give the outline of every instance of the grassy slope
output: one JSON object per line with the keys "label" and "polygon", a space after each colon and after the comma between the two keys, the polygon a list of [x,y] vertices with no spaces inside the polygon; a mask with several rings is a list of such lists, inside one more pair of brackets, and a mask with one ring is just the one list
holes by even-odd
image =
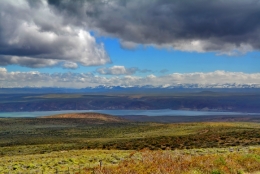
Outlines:
{"label": "grassy slope", "polygon": [[[43,153],[55,150],[86,149],[108,149],[131,150],[137,150],[147,148],[154,150],[159,149],[178,149],[195,148],[220,147],[258,145],[260,144],[260,123],[248,123],[239,122],[235,123],[219,122],[195,123],[185,123],[171,124],[153,123],[113,122],[101,122],[100,120],[78,119],[72,118],[68,119],[62,118],[31,118],[25,119],[0,119],[0,147],[1,145],[0,153],[4,155],[27,154],[27,145],[36,145],[30,153]],[[49,148],[44,148],[44,144],[49,144]],[[14,147],[21,145],[19,151]]]}
{"label": "grassy slope", "polygon": [[120,123],[129,122],[128,120],[124,119],[121,117],[114,116],[106,114],[94,113],[71,113],[67,114],[61,114],[49,116],[40,117],[42,118],[46,118],[67,119],[84,119],[86,121],[98,123]]}
{"label": "grassy slope", "polygon": [[[252,173],[260,170],[260,147],[236,147],[234,148],[220,148],[200,149],[167,151],[154,151],[144,150],[138,151],[106,150],[77,150],[53,152],[44,154],[25,155],[5,156],[1,158],[0,172],[3,173],[13,172],[18,173],[22,172],[27,173],[54,173],[58,171],[63,173],[69,171],[72,173],[85,173],[122,174],[136,174],[161,173],[166,174],[170,173],[183,174],[203,174],[207,173],[216,174],[222,173],[229,174],[246,173]],[[102,166],[100,169],[100,160],[102,160]]]}
{"label": "grassy slope", "polygon": [[[170,124],[154,123],[111,122],[106,119],[102,121],[85,118],[68,118],[34,118],[0,119],[0,158],[4,165],[0,167],[1,174],[7,171],[40,172],[52,173],[56,170],[75,170],[80,167],[89,169],[90,174],[94,170],[98,173],[100,169],[98,168],[99,160],[103,160],[103,173],[149,173],[149,170],[157,168],[159,173],[168,173],[177,173],[175,171],[183,171],[187,173],[238,173],[243,171],[248,172],[259,171],[260,161],[259,147],[260,141],[260,123],[240,122],[221,122],[187,123]],[[137,151],[144,148],[156,150],[157,151]],[[248,147],[253,145],[257,147],[252,149]],[[165,152],[159,151],[166,148]],[[207,165],[202,161],[207,161]]]}

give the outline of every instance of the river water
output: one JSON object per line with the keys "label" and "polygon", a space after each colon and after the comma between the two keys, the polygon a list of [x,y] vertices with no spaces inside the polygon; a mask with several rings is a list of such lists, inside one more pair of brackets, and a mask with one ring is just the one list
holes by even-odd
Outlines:
{"label": "river water", "polygon": [[93,112],[107,114],[118,116],[140,115],[153,116],[203,116],[232,115],[260,115],[260,113],[251,113],[231,112],[227,112],[207,111],[200,111],[180,110],[175,110],[166,109],[162,110],[72,110],[52,111],[45,111],[25,112],[0,112],[0,117],[34,117],[47,116],[59,114],[70,113],[76,113]]}

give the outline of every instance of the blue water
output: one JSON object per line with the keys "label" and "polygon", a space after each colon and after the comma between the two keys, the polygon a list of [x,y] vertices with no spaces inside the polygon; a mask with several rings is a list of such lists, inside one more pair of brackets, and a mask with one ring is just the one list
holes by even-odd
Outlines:
{"label": "blue water", "polygon": [[175,110],[166,109],[162,110],[73,110],[53,111],[45,111],[25,112],[0,112],[0,117],[34,117],[47,116],[59,114],[70,113],[74,113],[93,112],[107,114],[118,116],[125,115],[136,115],[157,116],[203,116],[212,115],[210,116],[219,115],[260,115],[260,114],[254,113],[250,113],[230,112],[226,112],[206,111],[195,111],[179,110]]}

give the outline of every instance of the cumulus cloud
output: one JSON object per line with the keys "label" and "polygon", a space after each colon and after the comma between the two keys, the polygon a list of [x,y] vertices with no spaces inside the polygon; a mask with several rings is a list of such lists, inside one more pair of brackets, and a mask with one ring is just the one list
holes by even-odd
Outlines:
{"label": "cumulus cloud", "polygon": [[5,68],[1,68],[0,66],[0,73],[2,74],[7,72],[7,69]]}
{"label": "cumulus cloud", "polygon": [[101,85],[112,86],[142,86],[151,85],[156,87],[160,86],[164,86],[164,87],[185,85],[188,87],[191,85],[197,87],[240,87],[244,85],[252,86],[256,87],[260,87],[260,73],[253,73],[251,74],[239,72],[235,72],[217,71],[205,73],[200,72],[192,73],[176,73],[160,76],[156,76],[152,74],[144,77],[135,76],[131,75],[117,76],[107,77],[97,76],[93,74],[89,73],[52,73],[54,74],[46,73],[41,73],[36,71],[30,72],[9,72],[4,68],[0,68],[0,87],[24,87],[28,86],[33,87],[65,87],[76,88],[93,87]]}
{"label": "cumulus cloud", "polygon": [[70,62],[66,61],[65,63],[64,61],[63,68],[68,69],[77,69],[78,67],[77,63],[74,62]]}
{"label": "cumulus cloud", "polygon": [[97,65],[102,65],[111,61],[110,60],[102,44],[97,44],[95,39],[89,32],[85,30],[86,26],[82,23],[81,25],[74,25],[71,23],[67,23],[66,16],[56,12],[47,2],[46,0],[33,1],[21,0],[0,0],[0,7],[0,65],[4,65],[15,64],[34,68],[50,66],[56,66],[62,64],[62,62],[66,62],[63,67],[66,68],[76,68],[77,63],[84,66]]}
{"label": "cumulus cloud", "polygon": [[6,65],[13,64],[23,66],[35,68],[40,68],[48,66],[49,67],[57,65],[59,62],[59,60],[51,59],[43,59],[45,58],[39,59],[29,57],[21,56],[0,56],[0,65]]}
{"label": "cumulus cloud", "polygon": [[137,73],[137,72],[142,73],[147,73],[152,72],[151,70],[147,69],[140,69],[136,67],[127,68],[123,66],[122,66],[114,65],[116,66],[108,67],[99,68],[95,71],[99,73],[99,74],[106,75],[131,75]]}
{"label": "cumulus cloud", "polygon": [[[136,44],[142,44],[169,47],[179,50],[186,51],[195,51],[199,52],[214,51],[220,54],[236,55],[245,53],[249,51],[260,49],[260,45],[259,41],[260,37],[260,0],[229,0],[225,1],[221,0],[216,0],[212,1],[206,0],[180,1],[182,0],[133,0],[129,1],[123,0],[108,0],[110,1],[98,0],[93,1],[87,0],[77,1],[69,0],[65,1],[61,0],[48,0],[48,3],[54,7],[63,14],[67,14],[69,22],[80,26],[83,22],[87,23],[88,27],[94,29],[100,33],[119,38],[121,42],[122,47],[129,48],[134,48]],[[75,22],[75,15],[77,20]]]}
{"label": "cumulus cloud", "polygon": [[127,68],[123,66],[112,66],[114,67],[105,68],[107,67],[97,69],[97,71],[99,74],[108,75],[130,75],[136,73],[138,70],[138,68]]}

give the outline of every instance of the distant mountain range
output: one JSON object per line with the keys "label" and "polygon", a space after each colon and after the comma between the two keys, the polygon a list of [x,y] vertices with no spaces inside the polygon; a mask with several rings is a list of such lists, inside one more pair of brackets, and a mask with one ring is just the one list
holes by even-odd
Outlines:
{"label": "distant mountain range", "polygon": [[0,88],[0,112],[29,111],[47,111],[70,110],[153,110],[162,109],[185,110],[221,111],[243,112],[250,113],[260,113],[260,88],[189,88],[153,87],[149,86],[141,87],[124,87],[116,86],[110,87],[104,86],[100,86],[95,88],[71,89],[67,88]]}
{"label": "distant mountain range", "polygon": [[79,89],[73,88],[68,88],[48,87],[44,87],[40,88],[34,87],[12,88],[0,88],[0,93],[5,94],[12,93],[10,94],[21,93],[130,93],[128,94],[137,93],[137,94],[150,93],[161,94],[185,92],[199,92],[203,91],[222,92],[260,92],[260,86],[256,85],[238,85],[234,84],[218,85],[220,86],[214,85],[200,86],[197,84],[183,84],[185,85],[171,86],[161,86],[157,87],[148,85],[149,86],[135,86],[131,87],[117,86],[105,86],[101,85],[96,87],[88,87]]}

